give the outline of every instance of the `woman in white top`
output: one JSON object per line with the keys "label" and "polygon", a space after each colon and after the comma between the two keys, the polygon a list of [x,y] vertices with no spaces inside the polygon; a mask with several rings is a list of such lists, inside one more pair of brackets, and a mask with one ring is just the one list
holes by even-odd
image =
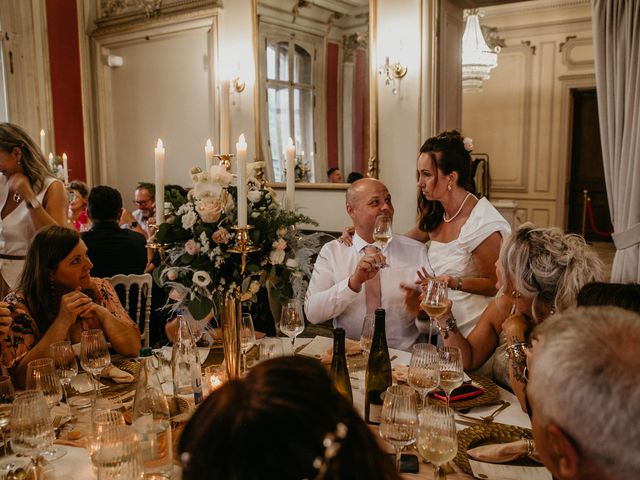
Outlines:
{"label": "woman in white top", "polygon": [[[458,327],[463,335],[469,333],[497,291],[494,265],[498,258],[502,239],[511,233],[510,225],[486,198],[477,199],[470,190],[471,144],[469,139],[463,139],[459,131],[445,131],[438,136],[427,139],[421,148],[417,163],[419,195],[418,204],[419,220],[417,225],[406,234],[410,237],[422,241],[430,240],[428,258],[436,277],[447,282],[450,290],[449,297],[453,302],[453,314],[458,320]],[[409,297],[415,296],[414,290],[407,289]],[[416,301],[409,298],[407,303],[416,305]]]}
{"label": "woman in white top", "polygon": [[22,128],[10,123],[0,123],[0,199],[1,209],[0,214],[0,299],[4,297],[10,290],[16,287],[22,270],[27,249],[36,232],[44,226],[55,224],[67,225],[67,195],[63,184],[54,177],[40,149]]}

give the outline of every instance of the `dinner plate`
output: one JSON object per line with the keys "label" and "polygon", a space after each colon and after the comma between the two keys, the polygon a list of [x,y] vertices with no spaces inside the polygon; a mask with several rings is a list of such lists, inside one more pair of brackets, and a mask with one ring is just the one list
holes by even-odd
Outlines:
{"label": "dinner plate", "polygon": [[[490,378],[474,373],[468,373],[472,383],[476,384],[484,389],[484,392],[476,397],[468,399],[463,399],[456,401],[451,401],[450,406],[455,409],[463,409],[477,407],[493,403],[497,401],[499,397],[499,392],[498,387]],[[446,402],[430,395],[429,402],[434,403],[445,404]],[[455,390],[453,392],[455,395]]]}
{"label": "dinner plate", "polygon": [[[490,444],[507,443],[519,440],[524,438],[528,439],[532,439],[532,431],[521,427],[497,423],[494,422],[489,424],[480,424],[462,430],[457,433],[458,445],[458,451],[454,461],[458,466],[462,470],[469,475],[473,475],[468,456],[467,450],[481,445]],[[509,465],[530,466],[540,467],[540,464],[528,458],[523,458],[512,462],[508,462]]]}

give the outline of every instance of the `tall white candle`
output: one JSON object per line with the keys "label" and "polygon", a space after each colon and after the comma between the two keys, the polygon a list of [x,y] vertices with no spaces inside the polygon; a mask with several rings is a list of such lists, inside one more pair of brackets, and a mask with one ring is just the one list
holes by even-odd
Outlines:
{"label": "tall white candle", "polygon": [[158,139],[156,147],[154,150],[155,158],[155,189],[156,219],[156,224],[159,225],[165,222],[164,213],[164,174],[165,152],[162,140]]}
{"label": "tall white candle", "polygon": [[43,154],[44,156],[45,152],[46,144],[45,140],[46,136],[44,129],[41,129],[40,132],[40,147]]}
{"label": "tall white candle", "polygon": [[52,152],[50,152],[48,158],[50,167],[52,171],[55,171],[55,167],[54,156]]}
{"label": "tall white candle", "polygon": [[67,184],[69,183],[68,164],[68,158],[66,153],[63,153],[62,157],[63,165],[63,173],[64,183]]}
{"label": "tall white candle", "polygon": [[221,89],[220,128],[220,153],[225,154],[231,153],[229,149],[230,131],[230,80],[223,80],[221,83]]}
{"label": "tall white candle", "polygon": [[295,211],[295,167],[296,163],[295,159],[296,155],[296,149],[291,138],[289,138],[289,142],[285,150],[286,163],[287,167],[286,178],[286,209],[290,211]]}
{"label": "tall white candle", "polygon": [[244,134],[241,134],[236,145],[237,175],[237,193],[238,215],[238,226],[242,228],[247,226],[247,193],[246,170],[247,146],[245,139]]}
{"label": "tall white candle", "polygon": [[210,170],[212,165],[213,165],[214,154],[214,150],[210,139],[207,139],[207,141],[205,146],[205,150],[206,170],[207,174],[210,174]]}

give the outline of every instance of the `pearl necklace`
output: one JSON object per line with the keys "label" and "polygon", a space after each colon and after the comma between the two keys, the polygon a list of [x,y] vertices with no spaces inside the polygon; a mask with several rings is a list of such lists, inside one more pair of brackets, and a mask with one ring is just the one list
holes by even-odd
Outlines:
{"label": "pearl necklace", "polygon": [[470,196],[474,196],[475,199],[475,196],[470,192],[469,192],[464,199],[460,206],[456,212],[451,218],[447,219],[446,216],[446,212],[443,213],[443,220],[445,223],[449,223],[453,221],[461,212],[466,202]]}

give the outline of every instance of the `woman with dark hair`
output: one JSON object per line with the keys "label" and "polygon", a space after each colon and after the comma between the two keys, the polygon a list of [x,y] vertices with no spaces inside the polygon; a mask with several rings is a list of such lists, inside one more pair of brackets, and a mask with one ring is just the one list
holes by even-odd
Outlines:
{"label": "woman with dark hair", "polygon": [[332,480],[347,479],[354,480],[399,479],[390,455],[384,454],[367,426],[350,404],[336,390],[324,367],[317,360],[301,357],[282,357],[262,362],[252,369],[245,378],[227,383],[209,397],[196,411],[182,433],[179,445],[183,467],[182,476],[184,480],[216,479],[255,480],[269,479],[290,480]]}
{"label": "woman with dark hair", "polygon": [[68,218],[69,224],[79,232],[87,231],[90,227],[91,223],[88,216],[87,209],[89,190],[86,184],[80,181],[73,181],[68,185],[69,199],[69,205]]}
{"label": "woman with dark hair", "polygon": [[9,291],[17,286],[18,278],[24,265],[25,253],[35,233],[42,227],[54,224],[67,225],[67,196],[63,183],[54,177],[40,149],[23,129],[11,123],[0,123],[0,199],[2,209],[0,215],[0,242],[3,246],[0,250],[0,297],[4,297]]}
{"label": "woman with dark hair", "polygon": [[113,288],[107,280],[90,277],[91,262],[87,256],[87,249],[78,232],[69,228],[53,225],[44,228],[37,233],[27,253],[25,265],[17,290],[6,297],[13,318],[9,334],[2,341],[2,362],[10,371],[19,384],[23,383],[28,363],[35,359],[49,356],[49,344],[69,338],[73,343],[79,342],[82,330],[98,328],[103,330],[107,339],[118,353],[129,356],[137,355],[140,348],[140,332],[121,305]]}
{"label": "woman with dark hair", "polygon": [[604,283],[606,282],[592,282],[583,286],[577,297],[577,306],[617,306],[640,314],[640,284]]}

